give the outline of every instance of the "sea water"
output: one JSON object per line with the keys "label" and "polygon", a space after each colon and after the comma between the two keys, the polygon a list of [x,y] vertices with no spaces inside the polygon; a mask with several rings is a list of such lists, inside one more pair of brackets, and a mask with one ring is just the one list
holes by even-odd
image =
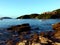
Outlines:
{"label": "sea water", "polygon": [[[49,31],[53,30],[52,27],[53,24],[60,22],[60,19],[2,19],[4,20],[0,20],[0,41],[7,40],[12,37],[11,34],[12,33],[7,32],[6,29],[12,26],[20,25],[23,24],[28,23],[30,25],[31,29],[31,33],[36,32],[40,33],[42,31]],[[37,29],[36,30],[36,28],[37,28]]]}

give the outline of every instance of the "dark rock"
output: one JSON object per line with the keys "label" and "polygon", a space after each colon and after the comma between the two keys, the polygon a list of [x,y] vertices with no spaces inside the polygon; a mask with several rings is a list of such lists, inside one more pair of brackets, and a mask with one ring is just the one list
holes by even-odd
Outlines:
{"label": "dark rock", "polygon": [[7,45],[14,45],[12,40],[8,40],[6,44]]}
{"label": "dark rock", "polygon": [[22,32],[29,31],[31,29],[29,24],[21,24],[23,25],[19,25],[13,26],[7,29],[7,30],[16,31],[19,33]]}

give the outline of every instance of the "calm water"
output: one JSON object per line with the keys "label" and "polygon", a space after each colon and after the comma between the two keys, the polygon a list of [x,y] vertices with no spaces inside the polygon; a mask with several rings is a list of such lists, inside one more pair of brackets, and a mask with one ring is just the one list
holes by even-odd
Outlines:
{"label": "calm water", "polygon": [[3,28],[7,28],[11,26],[24,24],[25,23],[29,23],[31,27],[39,27],[41,30],[42,28],[45,29],[46,28],[47,30],[50,26],[51,27],[52,24],[60,22],[60,19],[45,19],[47,20],[42,19],[38,20],[39,19],[3,19],[5,20],[0,20],[0,29]]}
{"label": "calm water", "polygon": [[[42,19],[38,20],[39,19],[3,19],[5,20],[0,20],[0,41],[3,40],[9,39],[11,36],[10,37],[11,33],[7,32],[5,29],[12,26],[16,25],[20,25],[25,23],[29,23],[31,27],[32,31],[31,29],[31,34],[32,32],[36,32],[47,31],[52,30],[52,24],[54,24],[60,22],[60,19],[45,19],[47,20]],[[34,28],[40,28],[38,30]]]}

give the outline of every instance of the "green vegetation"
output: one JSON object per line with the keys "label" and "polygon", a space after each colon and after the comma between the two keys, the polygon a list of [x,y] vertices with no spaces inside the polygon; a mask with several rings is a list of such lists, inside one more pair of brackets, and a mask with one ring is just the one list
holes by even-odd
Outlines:
{"label": "green vegetation", "polygon": [[58,10],[55,10],[51,12],[45,12],[42,14],[34,14],[26,15],[18,17],[16,18],[19,19],[60,19],[60,9],[56,9]]}

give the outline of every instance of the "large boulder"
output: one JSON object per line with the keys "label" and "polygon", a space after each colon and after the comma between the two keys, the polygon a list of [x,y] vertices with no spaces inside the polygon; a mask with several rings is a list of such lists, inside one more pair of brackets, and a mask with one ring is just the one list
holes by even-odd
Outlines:
{"label": "large boulder", "polygon": [[31,29],[29,24],[21,24],[23,25],[19,25],[13,26],[7,29],[8,30],[20,32],[29,31]]}
{"label": "large boulder", "polygon": [[53,25],[53,30],[60,30],[60,23],[57,23]]}
{"label": "large boulder", "polygon": [[59,39],[60,41],[60,23],[57,23],[53,25],[53,28],[55,32],[53,36],[57,39]]}

